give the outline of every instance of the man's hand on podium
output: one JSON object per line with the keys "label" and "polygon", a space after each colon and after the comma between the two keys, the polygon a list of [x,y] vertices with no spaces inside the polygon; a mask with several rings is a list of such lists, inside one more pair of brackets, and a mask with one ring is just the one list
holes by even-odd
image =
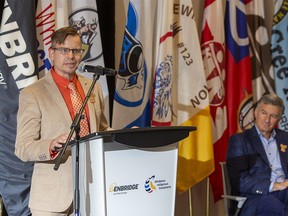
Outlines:
{"label": "man's hand on podium", "polygon": [[[52,141],[50,144],[50,149],[49,147],[50,152],[57,152],[61,150],[66,142],[66,141],[68,138],[68,134],[64,134],[60,135],[54,139]],[[72,140],[74,139],[73,137]]]}

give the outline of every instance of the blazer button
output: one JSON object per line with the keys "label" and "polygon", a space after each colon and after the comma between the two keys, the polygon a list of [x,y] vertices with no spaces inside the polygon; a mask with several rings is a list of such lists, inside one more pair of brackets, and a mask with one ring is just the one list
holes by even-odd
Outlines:
{"label": "blazer button", "polygon": [[38,155],[39,160],[46,160],[47,159],[46,154],[42,154]]}
{"label": "blazer button", "polygon": [[256,190],[256,193],[261,194],[262,194],[262,191],[258,190]]}

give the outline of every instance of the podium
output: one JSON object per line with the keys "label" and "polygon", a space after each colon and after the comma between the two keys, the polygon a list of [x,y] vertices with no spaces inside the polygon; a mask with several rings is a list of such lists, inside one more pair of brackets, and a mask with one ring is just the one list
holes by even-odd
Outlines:
{"label": "podium", "polygon": [[[173,216],[175,209],[176,185],[178,150],[178,142],[188,136],[190,132],[197,129],[194,127],[178,126],[172,127],[161,127],[139,128],[116,130],[94,133],[80,139],[78,160],[79,168],[79,197],[80,215],[91,216],[137,216],[157,215]],[[76,163],[76,145],[71,143],[73,162],[74,167]]]}

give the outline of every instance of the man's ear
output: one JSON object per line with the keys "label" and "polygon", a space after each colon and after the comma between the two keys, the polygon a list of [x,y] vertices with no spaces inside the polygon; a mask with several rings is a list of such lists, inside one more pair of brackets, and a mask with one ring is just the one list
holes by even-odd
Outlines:
{"label": "man's ear", "polygon": [[48,51],[49,54],[49,58],[53,63],[54,59],[55,51],[51,48],[49,48]]}

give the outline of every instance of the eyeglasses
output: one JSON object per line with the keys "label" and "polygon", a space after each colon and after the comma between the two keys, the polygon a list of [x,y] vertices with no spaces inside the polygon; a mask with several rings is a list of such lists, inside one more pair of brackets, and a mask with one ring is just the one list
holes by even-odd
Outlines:
{"label": "eyeglasses", "polygon": [[84,51],[84,49],[73,49],[62,47],[58,47],[60,48],[52,48],[52,50],[56,50],[59,51],[62,55],[66,55],[72,51],[73,55],[81,55]]}

